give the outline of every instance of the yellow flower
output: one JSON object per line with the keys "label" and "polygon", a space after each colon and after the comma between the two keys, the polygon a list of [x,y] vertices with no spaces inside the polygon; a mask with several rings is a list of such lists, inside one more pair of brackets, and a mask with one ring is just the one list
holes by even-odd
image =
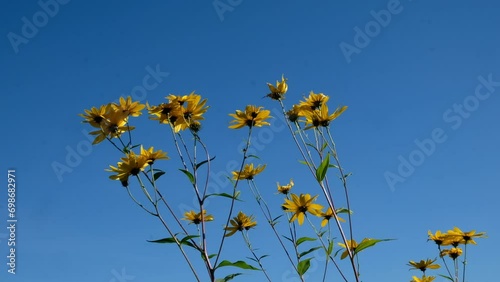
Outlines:
{"label": "yellow flower", "polygon": [[306,212],[308,212],[316,216],[321,216],[321,211],[324,207],[319,204],[313,203],[318,196],[311,197],[311,194],[301,194],[298,196],[295,194],[291,194],[291,199],[285,199],[285,203],[283,204],[283,208],[288,212],[292,212],[295,214],[291,217],[290,222],[292,222],[297,218],[300,226],[301,224],[302,226]]}
{"label": "yellow flower", "polygon": [[443,250],[440,252],[440,256],[442,257],[448,255],[450,257],[454,260],[463,253],[461,248],[454,247],[454,248]]}
{"label": "yellow flower", "polygon": [[148,166],[148,159],[142,155],[137,155],[133,152],[129,152],[125,157],[121,158],[122,162],[118,162],[116,167],[110,165],[110,169],[106,169],[106,171],[114,172],[115,174],[110,176],[109,178],[115,180],[120,180],[123,186],[128,186],[128,179],[130,175],[134,176],[139,174],[142,171]]}
{"label": "yellow flower", "polygon": [[419,278],[415,276],[413,276],[411,281],[409,282],[430,282],[434,281],[435,277],[433,276],[424,276],[421,278]]}
{"label": "yellow flower", "polygon": [[164,152],[161,150],[153,151],[154,149],[155,148],[151,147],[147,150],[144,149],[142,145],[141,146],[141,151],[140,155],[147,159],[148,164],[153,164],[155,160],[164,159],[166,160],[170,158],[166,155],[166,152]]}
{"label": "yellow flower", "polygon": [[335,212],[334,214],[330,206],[326,212],[320,214],[321,217],[323,217],[323,219],[321,223],[321,227],[324,227],[329,221],[332,217],[336,217],[339,221],[344,222],[345,222],[345,220],[337,216]]}
{"label": "yellow flower", "polygon": [[329,100],[329,96],[325,95],[322,93],[317,93],[317,94],[312,91],[311,91],[308,98],[305,99],[305,101],[300,101],[299,106],[302,110],[307,111],[313,111],[317,109],[318,109]]}
{"label": "yellow flower", "polygon": [[306,118],[306,125],[311,124],[304,129],[309,129],[313,127],[317,128],[320,126],[325,127],[329,126],[330,122],[332,121],[342,114],[347,108],[347,106],[338,107],[332,114],[329,114],[327,105],[323,103],[318,110],[310,111],[305,111],[304,114]]}
{"label": "yellow flower", "polygon": [[288,193],[294,185],[294,183],[292,179],[291,179],[289,183],[290,184],[284,185],[280,185],[278,181],[277,185],[278,189],[278,193],[285,194],[285,195],[288,194]]}
{"label": "yellow flower", "polygon": [[86,120],[82,121],[85,123],[89,123],[92,127],[100,128],[102,123],[106,120],[105,116],[108,111],[109,111],[110,105],[111,104],[106,104],[108,105],[103,105],[98,108],[94,107],[93,107],[89,110],[84,109],[85,113],[86,114],[78,114]]}
{"label": "yellow flower", "polygon": [[428,233],[429,239],[427,240],[431,240],[434,241],[439,247],[445,241],[446,237],[446,233],[442,234],[438,229],[434,235],[429,229]]}
{"label": "yellow flower", "polygon": [[169,103],[175,104],[177,106],[182,106],[187,102],[191,100],[192,101],[196,99],[200,100],[198,99],[199,95],[195,94],[194,90],[193,92],[192,92],[188,95],[181,96],[177,95],[170,94],[170,95],[166,97],[169,101]]}
{"label": "yellow flower", "polygon": [[185,129],[190,128],[191,124],[197,123],[199,127],[200,123],[197,121],[205,119],[201,116],[207,111],[208,107],[204,107],[208,99],[201,100],[201,95],[195,95],[193,92],[186,101],[188,103],[182,103],[187,107],[181,107],[181,113],[175,122],[174,129],[175,133]]}
{"label": "yellow flower", "polygon": [[128,116],[124,112],[111,109],[111,110],[104,115],[104,120],[100,123],[101,130],[90,132],[91,135],[97,135],[92,144],[97,144],[101,142],[108,137],[113,138],[120,137],[123,133],[134,129],[135,127],[127,125],[128,120]]}
{"label": "yellow flower", "polygon": [[282,75],[282,79],[281,82],[277,81],[275,87],[273,84],[269,83],[267,83],[268,86],[271,92],[271,93],[266,96],[269,97],[272,99],[276,100],[280,100],[284,99],[284,96],[288,89],[288,86],[286,82],[288,80],[284,78],[284,75]]}
{"label": "yellow flower", "polygon": [[428,260],[422,260],[418,262],[410,261],[409,262],[408,266],[411,266],[410,270],[411,269],[418,269],[425,273],[426,270],[429,269],[436,269],[440,268],[440,265],[433,263],[437,260],[436,259],[432,260],[430,259],[426,259]]}
{"label": "yellow flower", "polygon": [[299,105],[293,105],[292,109],[291,109],[286,113],[289,121],[294,122],[296,122],[297,121],[299,117],[303,116],[302,110],[301,109]]}
{"label": "yellow flower", "polygon": [[250,164],[245,165],[243,170],[239,172],[238,171],[234,171],[232,172],[233,176],[233,180],[245,180],[243,179],[251,180],[254,178],[253,177],[260,173],[265,169],[266,165],[258,165],[255,169],[253,163]]}
{"label": "yellow flower", "polygon": [[[354,240],[347,240],[347,244],[349,247],[349,249],[353,255],[354,257],[357,246],[358,248],[358,243],[353,239]],[[342,243],[338,243],[339,246],[345,249],[346,249],[341,255],[341,259],[345,259],[349,254],[349,252],[346,246],[346,244]],[[367,238],[364,238],[360,243],[360,244],[370,239]]]}
{"label": "yellow flower", "polygon": [[225,230],[230,232],[225,235],[227,237],[231,236],[237,232],[238,231],[248,230],[251,228],[255,227],[258,223],[254,220],[253,216],[248,216],[244,214],[244,213],[240,211],[237,216],[233,218],[230,222],[231,226],[229,226],[225,227]]}
{"label": "yellow flower", "polygon": [[476,231],[474,230],[468,232],[464,232],[457,227],[454,227],[454,229],[448,231],[448,236],[458,238],[464,241],[464,245],[470,243],[475,245],[477,244],[474,240],[474,238],[486,238],[485,233],[486,232],[480,232],[476,234]]}
{"label": "yellow flower", "polygon": [[139,101],[132,102],[132,98],[128,95],[127,99],[120,97],[119,102],[119,104],[114,104],[116,103],[111,104],[111,105],[115,111],[122,111],[124,115],[129,116],[137,117],[142,114],[142,109],[144,109],[146,105],[139,103]]}
{"label": "yellow flower", "polygon": [[[208,221],[213,221],[214,219],[212,215],[208,215],[206,214],[206,210],[203,210],[203,213],[199,212],[200,213],[197,213],[193,210],[192,210],[188,212],[185,212],[183,220],[190,221],[191,221],[189,224],[193,223],[197,225],[201,223],[203,221],[207,222]],[[202,218],[203,216],[203,220]]]}
{"label": "yellow flower", "polygon": [[181,108],[178,104],[172,103],[163,103],[157,106],[151,106],[147,105],[148,107],[149,114],[151,115],[150,119],[154,120],[158,120],[161,123],[167,124],[170,123],[174,124],[177,119],[181,116],[182,112]]}
{"label": "yellow flower", "polygon": [[264,120],[270,118],[270,110],[262,110],[263,107],[258,107],[251,105],[247,105],[244,112],[237,109],[235,114],[228,114],[236,119],[230,122],[235,124],[229,126],[229,128],[234,129],[238,129],[242,128],[246,126],[251,127],[255,126],[257,127],[261,127],[265,125],[269,125],[270,124]]}

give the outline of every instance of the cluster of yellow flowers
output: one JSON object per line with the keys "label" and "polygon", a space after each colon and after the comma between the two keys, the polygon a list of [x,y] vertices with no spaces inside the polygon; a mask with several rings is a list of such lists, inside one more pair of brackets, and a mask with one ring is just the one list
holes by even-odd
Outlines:
{"label": "cluster of yellow flowers", "polygon": [[[474,238],[486,238],[485,232],[477,232],[474,230],[466,232],[455,226],[453,229],[443,233],[439,230],[433,233],[429,230],[428,233],[429,241],[434,241],[438,247],[440,257],[443,258],[447,256],[451,258],[455,262],[457,258],[463,254],[463,250],[459,246],[464,244],[465,248],[468,244],[476,245]],[[408,265],[411,266],[411,269],[421,270],[424,274],[421,278],[414,276],[411,282],[432,282],[436,278],[433,276],[426,276],[424,272],[428,269],[439,269],[441,265],[433,263],[437,260],[426,259],[428,260],[422,260],[418,262],[410,261]],[[449,273],[451,281],[457,281],[458,277],[452,278],[450,273]],[[441,246],[449,246],[452,248],[446,249],[441,249]],[[466,261],[464,258],[464,268]],[[454,267],[458,267],[457,263]],[[458,273],[456,269],[455,273]],[[448,267],[446,267],[448,271]]]}
{"label": "cluster of yellow flowers", "polygon": [[121,97],[118,104],[114,103],[110,103],[99,107],[93,107],[89,110],[84,110],[86,114],[78,114],[84,118],[84,123],[88,123],[93,127],[100,129],[89,133],[92,135],[97,135],[92,144],[97,144],[108,138],[119,138],[123,133],[134,129],[134,127],[128,125],[128,116],[137,117],[141,115],[141,111],[146,106],[137,102],[133,102],[130,96],[126,99]]}
{"label": "cluster of yellow flowers", "polygon": [[167,96],[168,103],[162,103],[156,106],[148,106],[149,113],[152,115],[151,120],[158,120],[160,123],[169,124],[173,127],[176,133],[183,130],[189,129],[195,132],[199,132],[201,125],[199,121],[204,119],[202,115],[207,111],[208,107],[204,107],[208,99],[201,100],[201,96],[193,92],[188,95],[181,96],[171,95]]}

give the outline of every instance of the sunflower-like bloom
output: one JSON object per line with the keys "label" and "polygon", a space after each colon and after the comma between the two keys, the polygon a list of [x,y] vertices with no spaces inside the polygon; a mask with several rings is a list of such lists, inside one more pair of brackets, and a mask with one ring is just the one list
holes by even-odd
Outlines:
{"label": "sunflower-like bloom", "polygon": [[[353,239],[354,240],[347,240],[347,246],[343,243],[338,243],[339,246],[345,249],[346,249],[341,255],[341,259],[345,259],[349,254],[349,251],[350,250],[353,255],[354,255],[357,247],[358,247],[358,243]],[[364,238],[360,243],[360,244],[370,239],[367,238]],[[349,249],[348,251],[348,247]]]}
{"label": "sunflower-like bloom", "polygon": [[146,158],[148,164],[153,164],[155,160],[164,159],[166,160],[170,158],[166,155],[166,152],[161,151],[163,150],[152,151],[155,149],[152,147],[148,148],[150,149],[145,150],[141,144],[141,146],[140,155]]}
{"label": "sunflower-like bloom", "polygon": [[181,116],[182,112],[181,108],[177,102],[177,104],[173,103],[163,103],[157,106],[151,106],[147,105],[151,120],[157,120],[161,123],[168,124],[170,123],[174,124],[180,115]]}
{"label": "sunflower-like bloom", "polygon": [[139,103],[139,101],[132,102],[132,99],[129,95],[126,99],[122,97],[120,97],[119,102],[119,104],[114,104],[116,103],[111,104],[111,105],[115,111],[122,111],[123,114],[127,116],[131,116],[136,117],[140,116],[142,113],[141,111],[145,108],[144,104]]}
{"label": "sunflower-like bloom", "polygon": [[277,81],[276,86],[272,85],[274,84],[268,83],[267,84],[271,92],[266,96],[269,97],[275,100],[280,100],[284,99],[284,96],[288,89],[288,86],[286,82],[288,80],[284,78],[284,75],[282,75],[282,79],[281,82]]}
{"label": "sunflower-like bloom", "polygon": [[435,278],[434,276],[424,276],[421,278],[419,278],[415,276],[413,276],[411,281],[409,282],[432,282],[436,279]]}
{"label": "sunflower-like bloom", "polygon": [[230,222],[231,226],[229,226],[225,227],[225,230],[230,232],[225,235],[225,237],[227,237],[232,236],[234,234],[238,231],[248,230],[256,226],[257,222],[255,221],[253,216],[248,216],[242,212],[240,211],[237,216],[230,220]]}
{"label": "sunflower-like bloom", "polygon": [[269,122],[266,122],[267,119],[270,118],[270,110],[262,110],[263,107],[258,107],[251,105],[247,105],[244,111],[236,110],[235,114],[228,114],[235,119],[230,122],[235,124],[229,126],[229,128],[234,129],[238,129],[242,128],[246,126],[251,127],[261,127],[265,125],[269,125]]}
{"label": "sunflower-like bloom", "polygon": [[317,216],[321,216],[321,211],[324,207],[322,205],[314,203],[314,202],[318,196],[311,197],[311,194],[301,194],[298,196],[295,194],[291,194],[291,199],[285,199],[285,203],[281,206],[288,212],[292,212],[295,214],[290,218],[290,222],[292,222],[296,219],[298,219],[299,225],[302,225],[307,211],[308,212],[313,215]]}
{"label": "sunflower-like bloom", "polygon": [[474,240],[474,238],[486,238],[485,232],[480,232],[478,233],[474,230],[467,232],[461,231],[458,227],[454,227],[454,229],[447,232],[448,236],[457,238],[464,241],[464,245],[470,243],[475,245],[477,244]]}
{"label": "sunflower-like bloom", "polygon": [[325,95],[322,93],[317,93],[317,94],[312,91],[311,91],[308,98],[307,98],[303,101],[299,101],[299,107],[304,111],[313,111],[318,109],[329,100],[329,96]]}
{"label": "sunflower-like bloom", "polygon": [[296,122],[299,118],[299,117],[303,116],[303,114],[300,106],[298,105],[293,105],[291,109],[286,113],[287,117],[290,122]]}
{"label": "sunflower-like bloom", "polygon": [[328,127],[331,121],[332,121],[342,114],[347,108],[347,106],[338,107],[332,114],[329,114],[328,106],[326,104],[322,104],[320,108],[316,110],[312,111],[303,111],[306,119],[306,125],[309,125],[304,129],[309,129],[313,127],[317,128],[320,126],[324,127]]}
{"label": "sunflower-like bloom", "polygon": [[323,219],[321,223],[321,227],[323,227],[328,224],[329,220],[333,217],[337,218],[339,221],[344,222],[346,221],[342,218],[338,217],[336,213],[334,213],[330,206],[326,212],[320,214],[320,215]]}
{"label": "sunflower-like bloom", "polygon": [[443,244],[445,242],[447,234],[445,233],[440,233],[442,232],[438,230],[434,235],[429,229],[428,234],[429,238],[428,241],[431,240],[433,241],[439,246]]}
{"label": "sunflower-like bloom", "polygon": [[93,107],[89,110],[85,109],[85,114],[78,114],[86,120],[82,121],[85,123],[89,123],[92,127],[101,128],[101,124],[105,121],[106,117],[105,116],[108,111],[109,113],[110,105],[111,104],[106,104],[108,105],[103,105],[98,108],[94,107]]}
{"label": "sunflower-like bloom", "polygon": [[102,129],[95,131],[89,133],[92,135],[96,135],[96,137],[92,144],[97,144],[101,142],[107,138],[107,137],[112,138],[116,138],[121,136],[125,132],[135,129],[136,128],[132,126],[128,126],[128,117],[125,113],[120,110],[115,110],[111,108],[104,116],[105,119],[101,122],[100,127]]}
{"label": "sunflower-like bloom", "polygon": [[187,102],[189,101],[200,100],[199,95],[195,94],[194,90],[193,92],[192,92],[188,95],[182,95],[184,96],[170,94],[170,95],[165,98],[168,99],[169,103],[171,103],[175,105],[182,106]]}
{"label": "sunflower-like bloom", "polygon": [[426,270],[429,269],[436,269],[440,268],[440,265],[439,264],[435,264],[433,263],[437,260],[436,259],[432,260],[430,259],[426,259],[428,260],[422,260],[418,262],[413,261],[409,261],[409,262],[408,266],[412,267],[409,269],[416,269],[420,270],[425,273]]}
{"label": "sunflower-like bloom", "polygon": [[285,194],[285,195],[288,194],[291,189],[294,185],[293,179],[291,179],[289,183],[286,185],[280,185],[278,181],[277,185],[278,193]]}
{"label": "sunflower-like bloom", "polygon": [[442,250],[440,253],[440,256],[443,257],[447,255],[453,259],[454,260],[461,255],[462,255],[462,249],[457,247],[454,247],[454,248]]}
{"label": "sunflower-like bloom", "polygon": [[122,161],[118,163],[116,167],[110,165],[110,169],[106,169],[106,171],[114,172],[115,174],[110,176],[109,178],[115,180],[120,180],[123,186],[128,186],[128,180],[129,176],[133,176],[137,175],[142,171],[148,166],[148,160],[145,156],[141,155],[137,155],[133,152],[129,152],[125,157],[121,158]]}
{"label": "sunflower-like bloom", "polygon": [[233,176],[232,180],[245,180],[243,179],[251,180],[258,174],[262,172],[265,169],[266,165],[258,165],[255,169],[253,163],[245,165],[243,170],[239,172],[238,171],[234,171],[232,172]]}
{"label": "sunflower-like bloom", "polygon": [[185,212],[184,217],[182,220],[190,221],[189,225],[190,224],[192,223],[197,225],[204,221],[204,222],[213,221],[214,219],[215,218],[211,215],[207,215],[206,212],[206,210],[203,210],[203,212],[196,213],[194,210],[190,210],[192,211]]}
{"label": "sunflower-like bloom", "polygon": [[[195,123],[200,125],[199,120],[203,120],[204,118],[202,115],[207,111],[208,107],[204,107],[208,99],[201,100],[201,96],[197,95],[193,93],[187,96],[186,103],[178,102],[185,106],[181,106],[181,112],[180,116],[176,120],[174,126],[174,131],[177,132],[184,130],[188,128],[192,128],[191,125]],[[197,126],[198,130],[201,127]]]}

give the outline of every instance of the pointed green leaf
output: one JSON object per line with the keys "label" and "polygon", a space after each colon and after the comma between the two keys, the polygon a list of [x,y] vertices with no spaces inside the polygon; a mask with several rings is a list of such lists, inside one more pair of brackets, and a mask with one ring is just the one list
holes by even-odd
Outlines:
{"label": "pointed green leaf", "polygon": [[451,281],[454,281],[451,277],[439,274],[438,275]]}
{"label": "pointed green leaf", "polygon": [[226,276],[225,278],[221,279],[216,279],[215,282],[226,282],[231,280],[237,276],[242,275],[242,273],[234,273],[236,274],[231,274]]}
{"label": "pointed green leaf", "polygon": [[210,160],[205,160],[197,164],[196,164],[195,168],[196,166],[196,170],[197,169],[201,166],[209,161],[213,161],[215,159],[215,155],[214,157],[209,159]]}
{"label": "pointed green leaf", "polygon": [[234,200],[240,201],[242,200],[238,199],[239,196],[241,192],[240,191],[236,191],[235,196],[231,195],[227,193],[217,193],[209,194],[205,196],[205,199],[211,196],[217,196],[224,197],[232,199],[234,198]]}
{"label": "pointed green leaf", "polygon": [[306,273],[310,266],[310,262],[311,258],[309,258],[304,260],[303,260],[299,262],[297,266],[298,274],[301,276],[305,274]]}
{"label": "pointed green leaf", "polygon": [[327,154],[318,168],[317,167],[316,174],[316,178],[318,182],[321,182],[325,177],[328,169],[329,163],[329,154]]}
{"label": "pointed green leaf", "polygon": [[346,208],[339,208],[334,211],[338,214],[340,213],[353,214],[353,211]]}
{"label": "pointed green leaf", "polygon": [[160,178],[164,173],[165,175],[165,172],[164,171],[161,171],[154,173],[153,178],[154,182],[155,181]]}
{"label": "pointed green leaf", "polygon": [[195,180],[193,175],[188,171],[183,169],[178,169],[181,171],[188,177],[189,181],[193,184],[195,184]]}
{"label": "pointed green leaf", "polygon": [[296,246],[298,246],[304,242],[307,241],[313,241],[317,240],[315,238],[307,237],[300,237],[302,238],[298,238],[296,244]]}
{"label": "pointed green leaf", "polygon": [[330,256],[333,250],[334,245],[334,241],[330,241],[329,244],[328,248],[327,249],[327,255]]}
{"label": "pointed green leaf", "polygon": [[310,249],[299,254],[299,258],[303,257],[312,252],[316,250],[321,249],[321,247],[314,247]]}
{"label": "pointed green leaf", "polygon": [[231,261],[225,260],[223,262],[222,260],[216,268],[218,268],[226,266],[231,266],[240,268],[244,269],[255,270],[259,270],[259,269],[252,266],[243,261],[229,262]]}
{"label": "pointed green leaf", "polygon": [[248,155],[247,158],[253,158],[260,159],[258,156],[254,155]]}
{"label": "pointed green leaf", "polygon": [[360,243],[358,245],[355,249],[354,254],[356,254],[367,248],[371,247],[380,242],[395,240],[393,239],[368,239],[364,241],[363,241]]}

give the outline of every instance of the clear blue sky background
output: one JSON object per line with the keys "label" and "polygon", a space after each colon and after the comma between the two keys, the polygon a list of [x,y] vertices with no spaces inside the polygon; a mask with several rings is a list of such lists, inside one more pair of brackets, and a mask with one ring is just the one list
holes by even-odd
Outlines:
{"label": "clear blue sky background", "polygon": [[[483,100],[474,98],[479,76],[500,82],[500,55],[498,50],[499,4],[495,1],[401,1],[389,23],[378,32],[373,30],[366,46],[355,44],[356,26],[363,30],[375,19],[371,12],[386,9],[391,1],[233,1],[236,7],[219,14],[211,1],[73,1],[63,4],[43,22],[43,8],[35,1],[4,1],[0,19],[3,109],[0,113],[3,127],[1,172],[4,176],[0,201],[2,226],[6,226],[6,170],[14,167],[17,172],[17,275],[7,274],[7,228],[0,228],[0,281],[53,282],[119,281],[117,273],[126,273],[132,281],[191,281],[192,277],[174,246],[155,245],[145,241],[167,236],[159,224],[133,204],[119,184],[108,179],[107,166],[117,162],[120,156],[107,142],[97,145],[70,165],[66,159],[69,152],[87,144],[83,130],[91,130],[77,115],[88,108],[110,102],[142,85],[148,66],[169,74],[143,96],[141,101],[159,104],[168,93],[187,94],[194,90],[206,97],[210,106],[202,133],[214,156],[214,172],[223,172],[230,161],[240,159],[238,148],[247,132],[226,129],[231,117],[226,115],[251,103],[278,110],[278,104],[262,98],[267,92],[266,82],[273,82],[284,73],[290,84],[286,102],[290,106],[312,90],[330,95],[332,107],[342,103],[350,108],[333,125],[340,156],[344,165],[353,175],[349,180],[354,210],[355,237],[396,238],[362,253],[360,258],[363,281],[410,281],[412,273],[405,264],[409,261],[436,257],[435,246],[427,241],[427,230],[448,230],[454,226],[488,232],[489,238],[469,249],[468,281],[495,281],[499,249],[498,203],[500,135],[498,131],[500,86],[481,89]],[[311,178],[297,161],[299,156],[280,120],[276,119],[268,141],[257,153],[268,167],[256,180],[271,205],[278,211],[282,198],[274,194],[276,180],[285,184],[292,176],[296,183],[295,192],[319,193]],[[160,164],[168,172],[160,181],[178,213],[184,207],[193,205],[187,182],[177,170],[179,166],[167,130],[144,116],[137,120],[136,140],[168,151],[173,160]],[[286,273],[291,270],[249,194],[246,185],[242,185],[243,195],[260,224],[251,234],[256,248],[273,256],[265,261],[274,281],[298,281]],[[391,188],[385,177],[387,172],[397,173],[402,158],[407,160],[419,150],[414,140],[430,139],[435,129],[441,129],[446,138],[408,177]],[[239,235],[229,238],[226,249],[227,259],[243,259],[248,254]],[[322,258],[318,252],[308,281],[319,281]],[[226,201],[213,200],[207,208],[216,215],[224,213]],[[51,165],[55,162],[71,167],[71,171],[58,176]],[[249,273],[234,281],[262,281],[264,277],[257,273]],[[23,41],[23,17],[33,24],[33,16],[40,26],[36,32],[26,27]],[[356,53],[346,57],[340,47],[342,41],[357,48]],[[224,222],[218,217],[210,226],[219,231]],[[454,107],[468,102],[462,115]],[[230,192],[229,186],[222,187],[212,180],[221,192]]]}

